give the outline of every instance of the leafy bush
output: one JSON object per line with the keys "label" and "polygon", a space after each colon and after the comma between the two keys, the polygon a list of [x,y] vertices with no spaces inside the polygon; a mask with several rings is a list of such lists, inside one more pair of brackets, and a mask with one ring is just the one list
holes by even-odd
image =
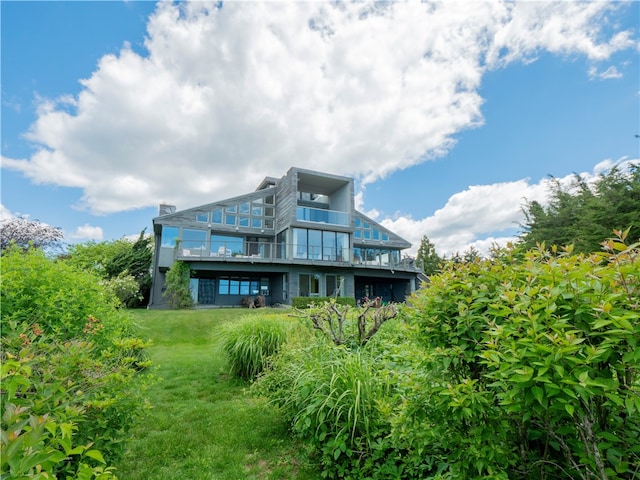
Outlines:
{"label": "leafy bush", "polygon": [[81,244],[75,244],[69,247],[68,254],[64,256],[65,261],[79,268],[95,273],[108,282],[115,282],[117,288],[121,291],[122,284],[121,279],[127,278],[127,284],[132,280],[137,284],[135,289],[128,285],[125,291],[131,293],[123,295],[118,295],[127,307],[139,307],[147,304],[150,295],[151,279],[150,271],[152,262],[152,236],[146,234],[144,229],[135,241],[124,238],[112,241],[98,242],[88,242]]}
{"label": "leafy bush", "polygon": [[125,312],[117,309],[118,302],[109,291],[100,286],[98,278],[64,263],[48,259],[41,251],[10,249],[2,255],[2,350],[0,354],[2,361],[2,431],[0,471],[9,478],[115,478],[108,465],[121,453],[128,429],[144,404],[141,388],[144,384],[136,373],[150,365],[144,355],[145,343],[131,336],[131,322]]}
{"label": "leafy bush", "polygon": [[561,470],[566,478],[632,478],[640,472],[640,386],[638,381],[640,328],[640,252],[637,244],[627,248],[620,239],[608,242],[609,253],[571,256],[570,249],[559,255],[541,249],[527,253],[523,262],[508,262],[508,256],[500,262],[480,261],[464,265],[449,265],[440,276],[433,277],[430,287],[411,299],[410,319],[419,327],[426,351],[423,371],[400,387],[407,400],[394,419],[393,438],[397,448],[418,449],[431,455],[434,473],[439,471],[458,478],[546,478]]}
{"label": "leafy bush", "polygon": [[230,371],[234,374],[245,379],[253,379],[266,369],[270,358],[277,353],[291,331],[293,326],[292,320],[278,316],[245,316],[237,321],[224,324],[216,334],[220,341],[223,350],[227,357]]}
{"label": "leafy bush", "polygon": [[296,308],[303,309],[310,308],[315,306],[319,306],[328,302],[336,301],[334,302],[339,305],[356,306],[355,299],[352,297],[294,297],[292,300],[292,306]]}
{"label": "leafy bush", "polygon": [[103,284],[108,287],[111,291],[119,300],[124,305],[130,305],[142,299],[142,295],[140,293],[140,288],[138,283],[134,277],[125,271],[115,277],[103,280]]}

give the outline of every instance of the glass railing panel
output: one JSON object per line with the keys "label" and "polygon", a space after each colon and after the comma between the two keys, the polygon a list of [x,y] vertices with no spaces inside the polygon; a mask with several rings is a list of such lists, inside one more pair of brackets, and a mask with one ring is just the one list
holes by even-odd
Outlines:
{"label": "glass railing panel", "polygon": [[302,221],[318,223],[322,223],[345,226],[349,226],[349,214],[346,212],[335,211],[331,210],[319,209],[308,207],[297,207],[297,211],[296,218],[298,221]]}

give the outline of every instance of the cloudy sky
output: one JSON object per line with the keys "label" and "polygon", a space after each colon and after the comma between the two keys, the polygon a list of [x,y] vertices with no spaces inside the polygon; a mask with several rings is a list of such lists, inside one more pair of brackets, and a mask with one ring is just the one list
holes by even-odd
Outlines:
{"label": "cloudy sky", "polygon": [[518,234],[523,201],[545,199],[548,177],[569,178],[576,172],[590,177],[614,165],[639,159],[640,9],[639,2],[380,2],[374,3],[306,2],[20,2],[2,1],[2,206],[2,216],[23,215],[63,228],[66,241],[110,240],[149,229],[159,203],[168,201],[182,209],[253,191],[264,176],[279,177],[294,166],[356,177],[359,208],[416,245],[427,234],[442,255],[461,252],[472,245],[484,252],[493,241],[503,242]]}

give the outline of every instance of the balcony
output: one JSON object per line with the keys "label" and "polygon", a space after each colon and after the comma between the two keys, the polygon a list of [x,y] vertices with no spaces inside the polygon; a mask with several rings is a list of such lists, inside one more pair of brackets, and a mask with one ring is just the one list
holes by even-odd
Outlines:
{"label": "balcony", "polygon": [[400,252],[382,249],[340,248],[323,247],[309,245],[283,244],[256,242],[232,242],[213,245],[202,245],[193,243],[183,245],[175,251],[175,260],[190,262],[197,261],[253,263],[270,263],[312,265],[345,266],[360,268],[383,269],[403,271],[418,271],[413,262],[400,258]]}
{"label": "balcony", "polygon": [[343,226],[349,226],[350,224],[349,214],[346,212],[315,208],[298,206],[296,213],[296,220],[315,223],[319,223]]}

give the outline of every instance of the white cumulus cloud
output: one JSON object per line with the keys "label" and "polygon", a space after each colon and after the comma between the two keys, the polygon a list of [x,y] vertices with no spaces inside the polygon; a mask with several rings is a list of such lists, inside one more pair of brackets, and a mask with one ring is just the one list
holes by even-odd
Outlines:
{"label": "white cumulus cloud", "polygon": [[99,241],[103,240],[104,236],[102,227],[96,226],[92,226],[87,224],[81,225],[83,226],[78,226],[74,232],[69,235],[70,238],[75,240],[92,241]]}
{"label": "white cumulus cloud", "polygon": [[[27,159],[2,158],[2,167],[20,171],[36,183],[82,188],[82,207],[101,215],[169,202],[185,208],[252,190],[265,175],[281,175],[292,165],[354,176],[367,184],[394,172],[445,154],[452,147],[456,133],[483,125],[481,87],[485,72],[515,62],[532,62],[543,50],[561,55],[582,55],[594,62],[606,61],[613,53],[634,46],[630,31],[615,31],[608,20],[623,5],[610,2],[477,2],[426,3],[230,2],[160,2],[147,24],[146,55],[141,56],[125,44],[118,54],[103,55],[91,77],[83,79],[80,95],[41,100],[36,119],[25,136],[36,149]],[[445,229],[445,212],[461,210],[461,202],[479,201],[474,212],[461,215],[456,220],[461,226],[490,208],[502,226],[511,224],[507,205],[498,202],[489,208],[488,196],[514,194],[524,185],[516,182],[492,187],[476,186],[462,192],[430,220],[435,233]]]}
{"label": "white cumulus cloud", "polygon": [[7,220],[15,217],[15,215],[7,208],[2,204],[0,202],[0,220]]}

